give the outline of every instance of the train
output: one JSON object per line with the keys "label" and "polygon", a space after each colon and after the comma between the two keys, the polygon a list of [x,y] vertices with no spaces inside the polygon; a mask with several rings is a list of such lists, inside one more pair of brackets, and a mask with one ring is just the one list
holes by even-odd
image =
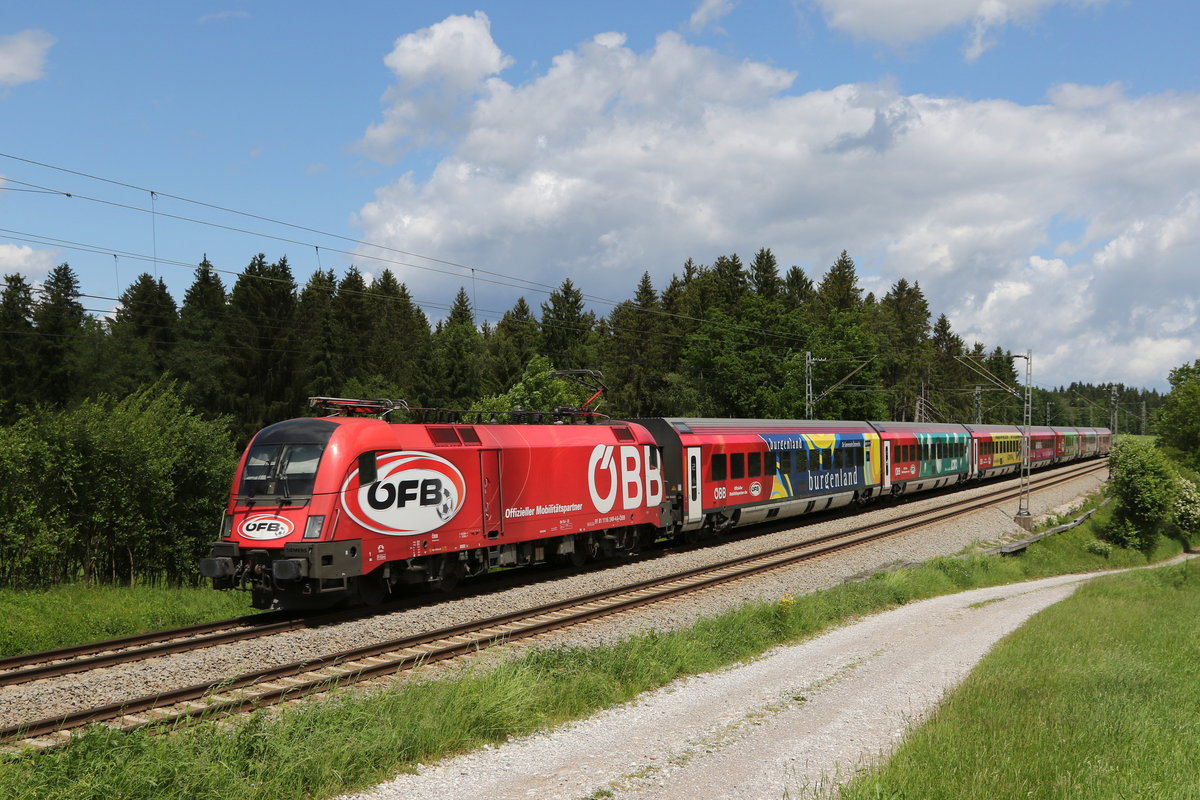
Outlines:
{"label": "train", "polygon": [[[407,586],[425,585],[450,591],[462,580],[496,569],[545,562],[581,566],[590,560],[635,553],[660,538],[691,543],[742,526],[877,501],[1017,472],[1022,466],[1023,431],[1019,426],[865,421],[714,419],[669,417],[610,420],[593,413],[525,415],[523,421],[499,422],[448,418],[411,422],[391,421],[389,401],[313,398],[328,414],[282,421],[264,428],[252,438],[241,457],[222,520],[219,538],[198,567],[215,588],[249,590],[254,608],[312,608],[342,603],[376,605]],[[1113,443],[1107,428],[1031,427],[1028,436],[1031,469],[1107,455]]]}

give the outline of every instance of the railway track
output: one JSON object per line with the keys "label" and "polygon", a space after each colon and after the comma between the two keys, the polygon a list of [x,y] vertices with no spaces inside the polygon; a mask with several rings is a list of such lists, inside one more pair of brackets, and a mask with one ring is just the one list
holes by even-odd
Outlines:
{"label": "railway track", "polygon": [[[244,674],[216,683],[205,683],[43,720],[23,723],[0,730],[0,742],[48,748],[68,741],[74,730],[97,722],[124,729],[173,724],[191,719],[237,713],[317,693],[333,687],[384,676],[422,664],[460,657],[500,643],[535,636],[716,586],[963,515],[1017,498],[1021,489],[1014,487],[987,496],[906,515],[900,519],[857,526],[847,531],[654,579],[409,637],[353,649]],[[1034,490],[1054,486],[1106,468],[1104,462],[1078,465],[1044,476],[1033,485]]]}

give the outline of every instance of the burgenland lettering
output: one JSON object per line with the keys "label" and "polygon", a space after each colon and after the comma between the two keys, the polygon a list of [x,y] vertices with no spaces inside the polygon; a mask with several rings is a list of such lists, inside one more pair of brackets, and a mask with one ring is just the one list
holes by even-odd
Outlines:
{"label": "burgenland lettering", "polygon": [[809,473],[808,478],[808,491],[814,491],[851,487],[857,485],[859,481],[859,469],[857,468],[835,472]]}

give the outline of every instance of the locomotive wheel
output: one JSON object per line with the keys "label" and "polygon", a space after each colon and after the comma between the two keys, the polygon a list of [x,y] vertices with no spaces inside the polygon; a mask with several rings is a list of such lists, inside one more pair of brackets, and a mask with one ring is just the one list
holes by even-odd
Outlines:
{"label": "locomotive wheel", "polygon": [[443,592],[451,592],[455,590],[465,575],[465,568],[461,562],[456,560],[452,561],[443,561],[439,579],[437,581],[437,588]]}
{"label": "locomotive wheel", "polygon": [[378,606],[388,598],[388,588],[386,580],[382,576],[382,568],[375,573],[359,577],[357,581],[358,595],[362,604],[371,607]]}
{"label": "locomotive wheel", "polygon": [[579,568],[585,565],[589,559],[587,549],[577,541],[574,550],[564,556],[568,564],[572,567]]}

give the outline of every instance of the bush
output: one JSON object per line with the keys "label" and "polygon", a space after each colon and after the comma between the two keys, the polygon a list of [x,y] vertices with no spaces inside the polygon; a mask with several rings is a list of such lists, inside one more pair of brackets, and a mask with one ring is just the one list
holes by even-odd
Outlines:
{"label": "bush", "polygon": [[118,401],[104,395],[65,412],[40,406],[14,425],[0,429],[0,583],[16,588],[31,588],[79,578],[92,582],[130,583],[162,580],[175,584],[194,578],[196,560],[215,535],[218,515],[237,460],[226,420],[207,421],[184,406],[173,383],[158,383]]}
{"label": "bush", "polygon": [[1182,477],[1179,481],[1179,493],[1176,500],[1174,510],[1174,519],[1180,529],[1189,534],[1195,534],[1200,533],[1200,492],[1195,483]]}
{"label": "bush", "polygon": [[1113,492],[1119,504],[1116,522],[1107,533],[1109,540],[1120,546],[1133,546],[1143,550],[1154,540],[1161,527],[1174,516],[1176,497],[1178,493],[1178,481],[1169,460],[1160,450],[1144,440],[1123,438],[1109,455],[1110,481]]}
{"label": "bush", "polygon": [[1089,553],[1107,558],[1112,554],[1113,546],[1109,542],[1101,541],[1097,539],[1093,539],[1085,544],[1085,550]]}

